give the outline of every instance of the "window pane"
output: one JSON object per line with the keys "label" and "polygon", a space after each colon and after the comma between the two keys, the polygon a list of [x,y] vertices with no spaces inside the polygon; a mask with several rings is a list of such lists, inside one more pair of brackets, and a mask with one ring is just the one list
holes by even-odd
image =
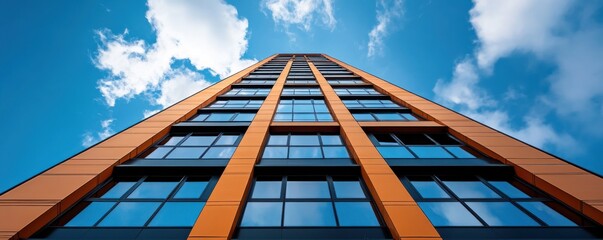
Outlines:
{"label": "window pane", "polygon": [[323,158],[320,147],[290,147],[289,156],[289,158]]}
{"label": "window pane", "polygon": [[442,145],[459,145],[460,143],[456,140],[452,138],[447,134],[429,134],[430,137],[437,142]]}
{"label": "window pane", "polygon": [[500,198],[500,196],[481,182],[477,181],[444,181],[444,184],[449,188],[460,198]]}
{"label": "window pane", "polygon": [[281,202],[248,202],[246,206],[241,224],[242,227],[263,226],[281,226],[282,204]]}
{"label": "window pane", "polygon": [[411,181],[411,183],[423,198],[450,198],[450,197],[436,182],[432,181]]}
{"label": "window pane", "polygon": [[125,227],[129,226],[134,227],[140,227],[144,225],[152,214],[153,214],[160,204],[161,203],[155,202],[121,202],[100,222],[98,226],[109,227],[107,226],[121,227]]}
{"label": "window pane", "polygon": [[509,202],[467,202],[467,205],[481,217],[488,225],[493,226],[539,226],[539,224],[532,219]]}
{"label": "window pane", "polygon": [[387,134],[374,134],[375,139],[377,140],[380,145],[400,145],[391,135]]}
{"label": "window pane", "polygon": [[285,205],[284,227],[295,226],[336,226],[335,218],[331,202],[286,202]]}
{"label": "window pane", "polygon": [[179,182],[144,182],[136,188],[128,197],[130,199],[153,198],[159,198],[166,199],[172,191],[176,186]]}
{"label": "window pane", "polygon": [[457,202],[418,202],[419,206],[434,226],[483,226],[464,206]]}
{"label": "window pane", "polygon": [[209,182],[199,181],[188,181],[183,184],[183,185],[178,191],[174,197],[175,198],[199,198],[205,189],[208,183]]}
{"label": "window pane", "polygon": [[529,196],[509,183],[510,182],[502,181],[490,181],[488,182],[508,196],[512,198],[529,198]]}
{"label": "window pane", "polygon": [[291,113],[293,111],[293,107],[294,106],[290,105],[279,104],[277,108],[277,112],[280,113]]}
{"label": "window pane", "polygon": [[176,145],[185,137],[181,136],[173,136],[171,137],[170,137],[168,141],[163,144],[163,145],[170,146]]}
{"label": "window pane", "polygon": [[198,159],[207,148],[205,147],[178,147],[173,150],[166,158],[171,158],[188,159],[186,158],[194,159]]}
{"label": "window pane", "polygon": [[208,121],[228,121],[233,117],[234,113],[213,113],[205,120]]}
{"label": "window pane", "polygon": [[288,137],[287,135],[271,135],[268,142],[268,145],[287,145],[287,141]]}
{"label": "window pane", "polygon": [[404,144],[409,145],[435,145],[435,143],[429,139],[423,134],[396,134],[396,135]]}
{"label": "window pane", "polygon": [[453,157],[450,153],[446,152],[443,148],[439,147],[408,147],[420,158],[453,158]]}
{"label": "window pane", "polygon": [[234,145],[238,139],[239,137],[239,135],[222,135],[215,144],[216,145]]}
{"label": "window pane", "polygon": [[255,116],[255,114],[251,113],[240,113],[235,117],[234,121],[252,121]]}
{"label": "window pane", "polygon": [[252,194],[252,198],[280,198],[281,194],[282,181],[256,181],[254,187]]}
{"label": "window pane", "polygon": [[414,156],[404,147],[377,147],[378,151],[379,151],[383,158],[414,158]]}
{"label": "window pane", "polygon": [[525,208],[533,214],[535,215],[543,221],[550,226],[576,226],[576,224],[548,206],[541,202],[519,202],[520,205]]}
{"label": "window pane", "polygon": [[293,146],[301,146],[316,145],[320,145],[319,143],[318,136],[316,135],[292,135],[290,141],[290,145]]}
{"label": "window pane", "polygon": [[281,113],[277,113],[276,115],[275,113],[274,121],[292,121],[292,114],[290,113],[283,114]]}
{"label": "window pane", "polygon": [[286,198],[294,199],[315,198],[330,198],[329,190],[328,185],[326,181],[288,181],[286,187]]}
{"label": "window pane", "polygon": [[340,226],[366,226],[370,227],[375,226],[380,226],[373,209],[369,202],[336,202],[335,205],[336,210]]}
{"label": "window pane", "polygon": [[323,147],[324,157],[325,158],[349,158],[348,152],[347,151],[345,147],[341,146],[337,147]]}
{"label": "window pane", "polygon": [[330,114],[326,113],[327,114],[322,114],[318,113],[320,114],[316,114],[316,117],[318,121],[333,121],[333,120]]}
{"label": "window pane", "polygon": [[93,226],[105,213],[111,209],[115,203],[113,202],[92,202],[67,223],[65,226],[75,227],[80,226]]}
{"label": "window pane", "polygon": [[283,159],[287,158],[287,152],[288,148],[286,147],[265,147],[264,152],[262,157],[265,158],[279,158]]}
{"label": "window pane", "polygon": [[321,135],[322,144],[325,145],[343,145],[341,138],[337,135]]}
{"label": "window pane", "polygon": [[408,120],[418,120],[416,117],[411,114],[401,114]]}
{"label": "window pane", "polygon": [[154,150],[146,156],[144,157],[147,158],[153,158],[157,159],[162,158],[171,150],[174,149],[171,147],[159,147]]}
{"label": "window pane", "polygon": [[376,118],[381,121],[393,121],[397,120],[400,121],[405,120],[404,118],[397,113],[379,113],[375,114]]}
{"label": "window pane", "polygon": [[359,182],[357,181],[333,181],[335,192],[337,198],[366,198],[366,197]]}
{"label": "window pane", "polygon": [[152,220],[148,226],[183,226],[187,227],[192,226],[198,217],[205,204],[204,202],[166,202],[161,208],[157,214]]}
{"label": "window pane", "polygon": [[181,145],[184,146],[209,146],[216,138],[216,136],[191,136],[185,140]]}
{"label": "window pane", "polygon": [[373,121],[375,120],[371,114],[365,113],[354,113],[353,115],[356,120],[359,121]]}
{"label": "window pane", "polygon": [[446,149],[453,153],[453,154],[459,158],[475,158],[475,156],[469,153],[460,147],[446,147]]}
{"label": "window pane", "polygon": [[121,198],[122,195],[128,191],[131,187],[135,185],[136,182],[119,182],[115,185],[100,198]]}
{"label": "window pane", "polygon": [[203,159],[210,159],[214,158],[221,159],[226,159],[231,157],[235,150],[235,147],[212,147],[203,155]]}
{"label": "window pane", "polygon": [[191,121],[203,121],[210,115],[206,114],[199,114],[199,115],[192,119]]}
{"label": "window pane", "polygon": [[312,113],[306,114],[294,113],[293,116],[293,121],[315,121],[315,115]]}

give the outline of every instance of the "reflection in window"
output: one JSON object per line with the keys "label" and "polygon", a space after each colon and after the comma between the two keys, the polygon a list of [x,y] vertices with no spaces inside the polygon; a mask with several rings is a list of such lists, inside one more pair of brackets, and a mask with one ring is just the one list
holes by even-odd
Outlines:
{"label": "reflection in window", "polygon": [[307,121],[311,122],[322,121],[333,121],[333,120],[325,103],[324,100],[300,99],[296,99],[292,100],[281,100],[278,105],[276,113],[273,121]]}
{"label": "reflection in window", "polygon": [[203,208],[209,194],[207,190],[210,178],[183,177],[155,178],[143,177],[136,181],[125,181],[114,184],[108,184],[89,198],[80,203],[73,209],[74,213],[66,215],[60,222],[65,222],[64,227],[187,227],[192,226]]}
{"label": "reflection in window", "polygon": [[334,88],[335,93],[340,96],[357,95],[383,95],[375,90],[376,89],[370,88]]}
{"label": "reflection in window", "polygon": [[[241,227],[372,227],[380,227],[381,225],[375,212],[373,205],[364,193],[363,187],[358,178],[350,177],[340,178],[326,177],[284,177],[280,180],[272,179],[257,179],[254,183],[251,196],[246,205],[241,222]],[[281,194],[281,188],[285,194]]]}
{"label": "reflection in window", "polygon": [[421,208],[434,226],[481,226],[514,227],[568,226],[576,226],[576,224],[550,206],[561,206],[533,191],[525,192],[514,186],[519,186],[520,182],[511,182],[504,180],[494,180],[490,181],[477,177],[466,177],[459,179],[448,177],[418,176],[402,177],[402,182],[409,188],[415,191],[410,191]]}
{"label": "reflection in window", "polygon": [[208,109],[219,108],[224,108],[233,109],[237,108],[254,109],[258,109],[262,106],[263,100],[219,100],[214,102],[214,103],[207,107]]}
{"label": "reflection in window", "polygon": [[415,121],[419,120],[419,119],[410,113],[398,112],[362,112],[360,113],[353,113],[354,118],[358,121]]}
{"label": "reflection in window", "polygon": [[473,151],[448,135],[446,134],[369,134],[369,136],[383,158],[391,158],[410,159],[415,158],[438,159],[467,158],[476,158],[476,156],[468,151]]}
{"label": "reflection in window", "polygon": [[285,135],[275,134],[271,134],[262,156],[263,159],[349,159],[349,154],[342,141],[339,135],[329,134],[317,134],[313,135],[307,134],[289,134]]}
{"label": "reflection in window", "polygon": [[[220,133],[215,133],[199,134],[195,133],[184,136],[179,136],[180,140],[169,147],[165,147],[165,140],[161,142],[141,155],[146,159],[229,159],[234,152],[241,136],[240,134]],[[172,142],[172,138],[176,136],[171,136],[167,142]]]}
{"label": "reflection in window", "polygon": [[321,89],[317,87],[315,88],[284,88],[282,92],[282,96],[286,96],[305,95],[322,95]]}
{"label": "reflection in window", "polygon": [[269,93],[271,89],[269,88],[235,88],[222,95],[227,96],[267,96]]}
{"label": "reflection in window", "polygon": [[235,122],[247,122],[252,121],[255,116],[255,113],[232,112],[213,112],[205,113],[207,112],[202,112],[188,121],[195,122],[226,122],[230,121]]}
{"label": "reflection in window", "polygon": [[400,109],[404,108],[400,106],[390,100],[342,100],[346,107],[350,109],[367,108],[396,108]]}

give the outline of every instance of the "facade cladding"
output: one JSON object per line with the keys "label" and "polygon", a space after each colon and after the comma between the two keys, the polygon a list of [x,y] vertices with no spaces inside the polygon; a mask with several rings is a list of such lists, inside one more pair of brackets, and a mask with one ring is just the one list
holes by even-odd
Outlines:
{"label": "facade cladding", "polygon": [[0,195],[0,238],[7,239],[424,239],[594,239],[602,237],[603,209],[603,178],[588,172],[342,62],[324,54],[277,54],[231,76],[86,150]]}

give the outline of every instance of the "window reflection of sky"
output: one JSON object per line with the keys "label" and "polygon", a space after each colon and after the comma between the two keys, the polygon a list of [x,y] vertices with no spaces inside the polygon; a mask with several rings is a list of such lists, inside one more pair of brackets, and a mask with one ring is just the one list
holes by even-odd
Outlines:
{"label": "window reflection of sky", "polygon": [[467,205],[481,217],[488,225],[493,226],[539,226],[539,224],[509,202],[468,202]]}
{"label": "window reflection of sky", "polygon": [[481,182],[475,181],[444,181],[444,184],[449,188],[460,198],[500,198],[500,196]]}
{"label": "window reflection of sky", "polygon": [[419,205],[434,226],[482,226],[480,222],[464,207],[460,203],[456,202],[420,202]]}

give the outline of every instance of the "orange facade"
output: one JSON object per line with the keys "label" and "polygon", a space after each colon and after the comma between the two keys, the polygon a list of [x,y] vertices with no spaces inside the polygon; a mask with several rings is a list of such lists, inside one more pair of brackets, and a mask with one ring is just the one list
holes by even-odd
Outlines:
{"label": "orange facade", "polygon": [[[190,233],[189,239],[231,239],[236,230],[252,183],[255,165],[259,161],[270,132],[289,131],[313,132],[325,130],[340,132],[353,160],[360,168],[361,175],[393,239],[442,239],[438,232],[365,133],[391,130],[417,132],[447,132],[492,159],[513,166],[516,176],[598,223],[603,225],[603,179],[556,157],[490,128],[327,55],[322,55],[358,76],[395,102],[410,109],[426,121],[402,122],[358,122],[310,59],[306,58],[322,92],[326,103],[335,121],[331,122],[272,122],[293,60],[289,61],[271,89],[225,168]],[[15,239],[28,238],[59,216],[112,176],[114,167],[133,158],[170,133],[171,126],[194,116],[200,108],[207,106],[253,71],[278,55],[273,55],[181,101],[153,116],[91,147],[4,193],[0,197],[0,239]],[[306,57],[303,53],[296,57]]]}

